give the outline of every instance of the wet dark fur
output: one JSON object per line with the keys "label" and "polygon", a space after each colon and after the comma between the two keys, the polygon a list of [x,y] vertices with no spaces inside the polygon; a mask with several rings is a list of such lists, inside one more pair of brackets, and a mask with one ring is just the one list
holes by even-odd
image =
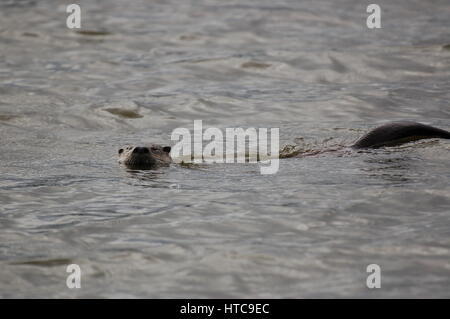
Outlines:
{"label": "wet dark fur", "polygon": [[441,138],[450,139],[450,132],[427,125],[415,122],[405,121],[400,122],[391,122],[378,127],[370,131],[359,139],[352,147],[357,149],[368,148],[375,148],[387,146],[394,146],[422,139],[435,138]]}
{"label": "wet dark fur", "polygon": [[[140,147],[129,146],[119,149],[119,163],[120,163],[131,169],[137,169],[141,170],[158,168],[162,166],[169,166],[172,161],[170,154],[170,146],[163,147],[157,144],[152,144]],[[147,151],[144,153],[137,153],[133,151],[136,149],[143,149],[144,147]]]}

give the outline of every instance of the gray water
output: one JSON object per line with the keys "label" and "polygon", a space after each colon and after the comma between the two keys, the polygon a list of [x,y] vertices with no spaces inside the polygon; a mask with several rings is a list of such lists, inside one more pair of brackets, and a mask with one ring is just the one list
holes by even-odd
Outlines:
{"label": "gray water", "polygon": [[[281,159],[278,174],[261,176],[258,164],[208,164],[195,167],[176,165],[154,171],[130,172],[117,164],[117,150],[123,145],[151,142],[174,145],[170,134],[177,126],[192,129],[194,120],[203,120],[204,127],[280,128],[280,146],[297,144],[300,148],[322,150],[338,145],[349,145],[370,128],[392,120],[414,120],[450,130],[450,2],[446,1],[376,1],[382,8],[381,29],[366,28],[366,3],[354,0],[172,1],[116,0],[78,1],[82,9],[82,33],[66,28],[66,1],[0,0],[0,297],[102,297],[199,298],[214,297],[258,298],[363,297],[450,297],[450,143],[444,140],[426,140],[394,148]],[[377,263],[381,269],[381,289],[368,289],[366,266]],[[81,289],[69,289],[66,284],[68,264],[81,266]]]}

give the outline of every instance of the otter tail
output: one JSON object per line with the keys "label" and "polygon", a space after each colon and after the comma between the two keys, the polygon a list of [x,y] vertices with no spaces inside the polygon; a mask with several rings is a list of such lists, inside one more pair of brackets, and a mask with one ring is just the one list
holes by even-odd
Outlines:
{"label": "otter tail", "polygon": [[418,140],[432,138],[441,138],[450,139],[450,132],[427,125],[415,122],[404,121],[402,122],[394,122],[385,124],[370,131],[359,139],[352,147],[355,148],[374,148],[386,146],[393,146]]}

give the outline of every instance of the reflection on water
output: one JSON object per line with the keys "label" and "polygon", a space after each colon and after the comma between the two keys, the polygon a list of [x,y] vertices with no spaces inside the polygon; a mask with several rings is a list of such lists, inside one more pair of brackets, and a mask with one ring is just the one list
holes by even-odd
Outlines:
{"label": "reflection on water", "polygon": [[127,177],[126,181],[131,185],[143,187],[158,188],[176,188],[176,184],[171,183],[163,179],[166,169],[164,168],[160,168],[157,170],[138,170],[124,169],[127,173],[126,177]]}
{"label": "reflection on water", "polygon": [[367,176],[382,179],[386,181],[394,183],[397,182],[402,186],[407,183],[413,180],[408,176],[410,172],[415,170],[414,166],[410,164],[411,160],[408,155],[404,155],[400,157],[393,157],[396,155],[390,155],[389,158],[373,158],[365,160],[366,163],[371,164],[370,166],[362,170],[367,173]]}
{"label": "reflection on water", "polygon": [[[431,140],[388,149],[354,151],[346,148],[372,127],[390,120],[410,119],[449,129],[450,67],[448,1],[378,1],[382,9],[382,30],[366,29],[366,4],[351,0],[305,2],[290,0],[274,1],[157,1],[81,0],[83,29],[74,31],[65,28],[65,5],[59,1],[2,0],[0,7],[0,297],[449,297],[450,224],[449,149],[448,141]],[[261,175],[259,164],[178,164],[152,171],[129,171],[117,164],[117,150],[121,145],[151,142],[169,145],[172,130],[178,127],[192,128],[193,120],[202,120],[206,127],[280,128],[282,152],[279,172],[274,175]],[[374,291],[365,288],[367,264],[378,263],[382,270],[382,289]],[[76,291],[66,288],[66,265],[74,262],[82,267],[82,288]]]}

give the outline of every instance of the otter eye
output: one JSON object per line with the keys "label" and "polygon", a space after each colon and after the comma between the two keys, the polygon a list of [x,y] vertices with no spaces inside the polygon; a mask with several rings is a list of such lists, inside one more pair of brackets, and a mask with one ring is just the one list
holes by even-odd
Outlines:
{"label": "otter eye", "polygon": [[169,146],[165,146],[164,148],[163,146],[163,151],[167,153],[170,153],[171,149],[171,147]]}
{"label": "otter eye", "polygon": [[123,149],[119,149],[118,153],[120,154],[123,153],[124,150]]}

